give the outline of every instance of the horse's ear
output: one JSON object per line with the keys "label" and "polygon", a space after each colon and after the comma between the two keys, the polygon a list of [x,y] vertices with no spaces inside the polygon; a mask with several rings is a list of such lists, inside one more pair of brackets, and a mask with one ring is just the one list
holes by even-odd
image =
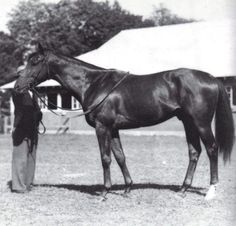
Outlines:
{"label": "horse's ear", "polygon": [[38,42],[36,46],[36,51],[43,54],[44,53],[44,49],[42,45]]}

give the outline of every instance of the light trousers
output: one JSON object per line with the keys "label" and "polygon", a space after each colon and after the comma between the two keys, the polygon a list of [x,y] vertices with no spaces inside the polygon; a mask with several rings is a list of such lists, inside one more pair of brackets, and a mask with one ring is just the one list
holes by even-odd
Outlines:
{"label": "light trousers", "polygon": [[30,190],[30,187],[34,180],[36,161],[36,146],[34,146],[32,152],[30,152],[31,140],[27,138],[25,138],[21,144],[17,146],[13,146],[12,161],[12,190],[15,191],[21,192],[25,192]]}

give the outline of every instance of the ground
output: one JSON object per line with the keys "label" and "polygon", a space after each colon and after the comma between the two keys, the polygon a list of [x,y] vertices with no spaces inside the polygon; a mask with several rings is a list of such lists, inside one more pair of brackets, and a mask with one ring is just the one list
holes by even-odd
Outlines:
{"label": "ground", "polygon": [[188,162],[187,147],[183,136],[136,136],[122,135],[123,145],[127,159],[127,164],[134,182],[133,189],[129,197],[123,197],[123,179],[120,171],[114,159],[111,168],[113,188],[106,201],[101,201],[99,194],[102,188],[103,178],[99,151],[96,138],[92,135],[47,135],[41,136],[38,150],[35,186],[29,194],[12,194],[6,185],[11,176],[11,140],[9,135],[1,135],[0,140],[1,149],[0,164],[0,225],[10,225],[25,226],[29,225],[68,226],[74,225],[89,226],[121,226],[125,225],[146,226],[152,225],[163,226],[236,226],[236,151],[234,150],[230,164],[225,165],[220,158],[219,165],[219,172],[220,182],[217,188],[217,197],[209,203],[203,199],[209,185],[209,163],[205,151],[201,155],[194,179],[192,187],[185,198],[181,198],[177,192],[184,178]]}

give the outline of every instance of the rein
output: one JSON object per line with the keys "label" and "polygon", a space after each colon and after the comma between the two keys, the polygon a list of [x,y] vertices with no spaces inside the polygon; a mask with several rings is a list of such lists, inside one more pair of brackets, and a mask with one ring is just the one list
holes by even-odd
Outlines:
{"label": "rein", "polygon": [[[124,81],[129,74],[130,73],[126,73],[111,89],[100,102],[97,103],[86,111],[75,115],[68,118],[74,118],[79,117],[90,114],[92,112],[103,103],[112,92]],[[41,98],[39,93],[38,92],[35,88],[31,88],[31,89],[36,95],[45,106],[49,107],[49,105]],[[63,115],[59,114],[51,109],[49,109],[51,112],[58,116],[62,116]],[[50,106],[51,105],[60,109],[64,110],[64,109],[50,102]],[[80,108],[76,109],[71,109],[68,111],[74,111],[83,110],[83,108]]]}
{"label": "rein", "polygon": [[[40,100],[45,106],[49,107],[49,106],[41,97],[39,93],[35,88],[31,88],[32,92],[34,92]],[[64,108],[60,107],[59,106],[52,103],[53,102],[48,101],[48,103],[54,107],[58,108],[62,110],[66,110]],[[66,109],[69,111],[75,111],[84,110],[82,108],[79,108],[75,109]],[[49,109],[50,110],[53,112],[53,110]],[[53,113],[58,114],[56,112]]]}

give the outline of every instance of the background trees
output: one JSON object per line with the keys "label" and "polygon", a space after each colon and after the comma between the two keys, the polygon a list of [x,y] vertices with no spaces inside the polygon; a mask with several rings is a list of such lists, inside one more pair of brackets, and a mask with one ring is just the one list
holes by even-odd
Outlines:
{"label": "background trees", "polygon": [[10,73],[12,72],[12,67],[16,67],[17,65],[21,63],[21,53],[19,49],[18,50],[18,45],[14,38],[10,35],[0,32],[0,85],[1,83],[1,74]]}
{"label": "background trees", "polygon": [[[192,22],[192,20],[187,20],[177,16],[162,5],[154,9],[153,16],[149,19],[143,19],[142,16],[134,15],[127,11],[121,8],[118,2],[111,4],[107,2],[93,2],[93,0],[62,0],[58,3],[45,3],[38,0],[22,0],[10,14],[10,19],[8,23],[10,34],[0,33],[0,85],[6,83],[11,73],[16,73],[16,68],[23,63],[35,42],[39,41],[46,47],[54,49],[65,55],[76,56],[91,50],[97,48],[119,32],[124,29],[137,28],[166,25],[180,23]],[[9,114],[9,93],[4,93],[0,92],[0,104],[1,108],[0,115],[0,131],[2,127],[1,115]]]}
{"label": "background trees", "polygon": [[165,4],[161,4],[157,7],[154,7],[153,14],[151,18],[152,21],[154,22],[155,26],[161,26],[175,24],[187,23],[194,22],[195,20],[190,18],[190,19],[183,18],[173,13],[167,8],[163,5]]}
{"label": "background trees", "polygon": [[80,54],[96,48],[105,42],[120,31],[124,29],[141,27],[154,26],[154,22],[151,20],[143,20],[141,16],[133,15],[121,8],[117,1],[112,6],[107,2],[98,3],[91,0],[75,0],[77,1],[65,0],[61,1],[57,4],[48,4],[38,1],[30,0],[26,2],[21,2],[15,10],[11,14],[11,19],[8,24],[9,29],[11,33],[16,39],[18,43],[26,48],[35,41],[40,41],[49,47],[56,49],[67,55],[76,56]]}
{"label": "background trees", "polygon": [[27,56],[27,52],[31,51],[31,47],[36,41],[40,41],[44,46],[54,49],[63,54],[71,56],[76,56],[91,50],[97,48],[119,32],[125,29],[146,27],[189,22],[193,20],[187,20],[177,16],[162,5],[154,9],[153,16],[149,19],[143,19],[142,16],[132,14],[122,8],[117,1],[110,5],[109,2],[93,2],[93,0],[62,0],[58,3],[45,3],[38,0],[29,0],[27,1],[21,1],[11,13],[8,25],[10,35],[0,32],[0,78],[3,73],[8,73],[12,68],[20,65]]}

